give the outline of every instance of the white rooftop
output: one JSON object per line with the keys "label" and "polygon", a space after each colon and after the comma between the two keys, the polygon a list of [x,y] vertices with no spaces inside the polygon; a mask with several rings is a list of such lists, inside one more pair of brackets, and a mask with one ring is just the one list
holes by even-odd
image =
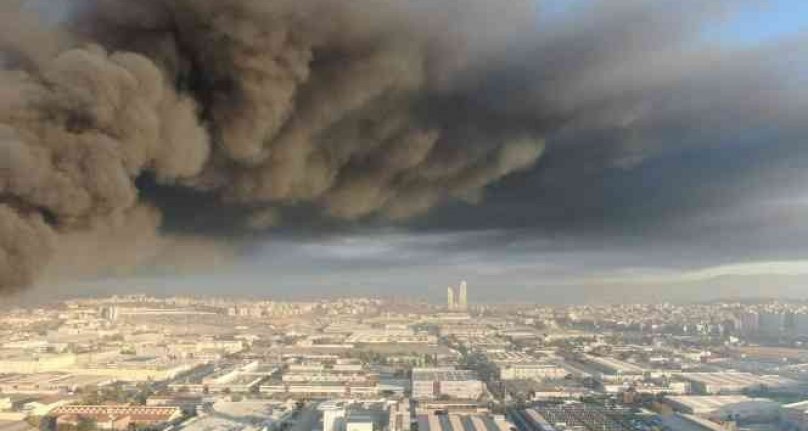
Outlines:
{"label": "white rooftop", "polygon": [[672,401],[689,408],[695,413],[704,413],[713,411],[728,406],[741,403],[754,402],[763,402],[770,403],[774,401],[763,398],[752,398],[747,396],[741,395],[708,396],[694,395],[687,395],[683,396],[668,396],[667,398]]}

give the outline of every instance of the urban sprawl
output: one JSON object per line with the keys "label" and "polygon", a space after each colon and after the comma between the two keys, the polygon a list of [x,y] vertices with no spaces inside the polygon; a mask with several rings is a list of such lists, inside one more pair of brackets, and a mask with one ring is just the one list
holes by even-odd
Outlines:
{"label": "urban sprawl", "polygon": [[327,299],[298,302],[222,298],[154,297],[138,295],[72,300],[57,304],[0,311],[0,431],[54,430],[299,431],[591,431],[808,430],[808,334],[808,304],[790,301],[733,303],[576,306],[508,305],[474,305],[467,283],[448,288],[445,305],[370,298]]}

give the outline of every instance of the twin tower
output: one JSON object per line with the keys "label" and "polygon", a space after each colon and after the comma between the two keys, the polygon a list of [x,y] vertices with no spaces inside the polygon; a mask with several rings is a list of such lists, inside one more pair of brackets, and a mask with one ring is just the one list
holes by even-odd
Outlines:
{"label": "twin tower", "polygon": [[461,281],[456,295],[455,290],[451,285],[447,289],[447,308],[451,311],[468,311],[468,294],[466,281]]}

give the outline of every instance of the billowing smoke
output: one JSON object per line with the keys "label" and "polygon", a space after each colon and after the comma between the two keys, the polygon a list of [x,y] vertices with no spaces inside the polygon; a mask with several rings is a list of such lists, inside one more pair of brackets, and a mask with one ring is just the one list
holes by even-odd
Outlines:
{"label": "billowing smoke", "polygon": [[[161,214],[140,198],[136,180],[145,175],[160,184],[196,189],[215,196],[225,205],[250,205],[255,211],[247,220],[248,227],[263,229],[278,222],[273,207],[307,203],[336,218],[357,219],[375,216],[399,218],[421,213],[446,198],[474,198],[487,185],[512,172],[529,167],[543,150],[541,140],[527,129],[491,127],[457,118],[447,122],[428,109],[431,95],[451,91],[451,84],[486,49],[465,45],[467,25],[467,5],[439,5],[369,0],[354,2],[330,0],[288,1],[149,0],[143,1],[89,0],[71,6],[68,18],[55,25],[44,24],[27,2],[3,1],[1,41],[3,67],[0,84],[0,289],[28,286],[54,267],[65,266],[83,273],[162,260],[166,248],[198,249],[198,239],[156,236]],[[507,36],[491,33],[490,43],[503,43]],[[180,246],[190,240],[195,247]]]}
{"label": "billowing smoke", "polygon": [[[723,1],[651,1],[601,2],[579,18],[579,27],[538,29],[534,0],[503,2],[478,0],[85,0],[65,2],[4,0],[0,10],[0,289],[23,287],[64,270],[81,274],[181,261],[232,253],[226,244],[190,234],[160,234],[161,210],[139,186],[144,180],[156,188],[180,189],[248,212],[238,220],[226,221],[249,231],[264,230],[283,223],[283,208],[304,206],[318,210],[326,218],[353,220],[409,218],[453,198],[476,203],[489,185],[514,172],[531,168],[545,149],[544,138],[551,132],[563,137],[583,131],[608,131],[600,154],[608,154],[609,163],[631,164],[654,146],[635,147],[654,130],[673,129],[687,115],[698,116],[736,103],[732,96],[712,99],[702,89],[711,79],[684,79],[715,62],[710,53],[686,54],[681,45]],[[62,8],[57,19],[43,23],[42,9]],[[753,73],[732,82],[754,83],[769,78]]]}

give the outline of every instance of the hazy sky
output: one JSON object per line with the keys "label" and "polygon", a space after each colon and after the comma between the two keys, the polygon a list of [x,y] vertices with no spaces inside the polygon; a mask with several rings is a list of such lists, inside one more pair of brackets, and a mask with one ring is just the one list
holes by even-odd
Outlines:
{"label": "hazy sky", "polygon": [[[235,233],[221,221],[239,213],[182,192],[147,183],[142,194],[164,209],[166,232],[206,232],[223,241],[248,245],[239,258],[215,270],[179,275],[146,269],[138,276],[84,282],[77,291],[230,294],[282,297],[360,295],[407,296],[441,301],[447,285],[467,279],[472,301],[572,303],[710,299],[718,297],[780,296],[808,297],[808,60],[808,2],[797,0],[712,2],[731,6],[714,13],[696,2],[683,2],[681,15],[668,19],[669,10],[647,6],[653,2],[627,1],[625,8],[604,6],[604,2],[554,0],[538,4],[537,34],[515,43],[516,52],[496,78],[478,83],[476,96],[503,112],[550,111],[536,118],[553,118],[554,111],[577,114],[562,126],[545,128],[545,152],[533,168],[510,175],[488,187],[483,199],[470,202],[452,200],[415,219],[395,223],[378,219],[334,223],[312,215],[307,208],[290,208],[279,226],[260,233]],[[655,25],[640,25],[642,18]]]}

